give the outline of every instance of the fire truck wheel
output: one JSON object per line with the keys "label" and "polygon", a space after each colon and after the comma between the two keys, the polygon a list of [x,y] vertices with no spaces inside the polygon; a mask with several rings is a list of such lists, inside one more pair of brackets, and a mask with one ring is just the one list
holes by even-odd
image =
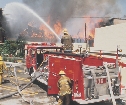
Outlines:
{"label": "fire truck wheel", "polygon": [[31,77],[31,75],[34,71],[33,72],[33,68],[32,66],[29,70],[29,74]]}

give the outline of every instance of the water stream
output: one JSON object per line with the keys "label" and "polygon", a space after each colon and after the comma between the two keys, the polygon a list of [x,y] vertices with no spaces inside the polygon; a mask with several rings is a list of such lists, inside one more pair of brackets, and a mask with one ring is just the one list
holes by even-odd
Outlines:
{"label": "water stream", "polygon": [[29,12],[42,22],[52,33],[56,36],[58,40],[62,40],[60,38],[55,32],[43,19],[36,13],[31,9],[25,5],[20,3],[15,2],[10,4],[13,6],[14,6],[14,5],[22,8],[28,11]]}

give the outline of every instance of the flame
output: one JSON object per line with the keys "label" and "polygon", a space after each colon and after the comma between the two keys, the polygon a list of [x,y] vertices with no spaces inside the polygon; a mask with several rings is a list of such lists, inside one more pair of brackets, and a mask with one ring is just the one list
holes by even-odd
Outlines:
{"label": "flame", "polygon": [[[43,34],[45,35],[43,36],[50,40],[55,38],[55,37],[51,31],[44,25],[43,24],[39,26],[41,27],[38,29],[43,30],[44,33]],[[60,34],[62,31],[62,26],[59,20],[57,20],[53,27],[53,28],[57,35],[61,35]],[[50,18],[49,16],[47,23],[49,26],[50,24]]]}
{"label": "flame", "polygon": [[[82,23],[82,26],[78,32],[79,33],[75,33],[75,35],[72,35],[72,37],[77,39],[81,39],[85,40],[85,32],[86,34],[86,38],[93,39],[94,39],[95,35],[95,28],[96,28],[100,27],[99,23],[103,22],[103,19],[99,18],[92,18],[89,16],[83,16],[85,17]],[[44,24],[41,24],[39,28],[40,32],[38,33],[37,33],[33,31],[32,32],[30,35],[32,36],[30,37],[37,37],[45,39],[45,41],[52,41],[53,38],[53,40],[57,38],[56,37]],[[52,27],[56,34],[59,35],[62,33],[63,27],[62,29],[62,25],[60,21],[60,20],[55,21],[57,22],[51,22],[51,18],[50,15],[47,19],[46,23],[50,26],[54,26]],[[34,22],[29,22],[29,23],[28,25],[32,27],[33,27]],[[86,23],[86,27],[85,29],[85,25]],[[50,24],[55,23],[52,25]]]}
{"label": "flame", "polygon": [[59,35],[60,34],[62,30],[62,26],[60,22],[61,21],[57,21],[55,25],[54,23],[54,28],[55,32]]}
{"label": "flame", "polygon": [[[86,32],[86,36],[88,39],[89,36],[93,38],[95,37],[95,28],[99,28],[100,27],[99,23],[103,22],[103,19],[99,18],[90,18],[90,16],[83,16],[88,18],[84,18],[84,22],[82,26],[83,26],[80,30],[77,35],[73,35],[74,39],[75,38],[85,39],[85,30]],[[85,29],[85,23],[86,25],[86,30]]]}
{"label": "flame", "polygon": [[90,30],[88,38],[89,37],[95,38],[94,37],[95,33],[95,29],[91,29],[93,30]]}
{"label": "flame", "polygon": [[[57,39],[55,35],[43,24],[42,24],[38,27],[40,28],[34,27],[34,22],[29,22],[28,24],[28,28],[23,31],[22,34],[27,35],[28,35],[33,38],[34,37],[39,38],[43,38],[41,39],[45,41],[56,42],[57,40]],[[62,31],[62,25],[58,19],[54,24],[52,28],[53,28],[53,29],[57,35],[60,35]],[[52,22],[50,20],[50,16],[49,16],[46,23],[50,26],[51,26],[50,23],[52,24]]]}
{"label": "flame", "polygon": [[94,19],[90,18],[87,18],[86,21],[86,29],[87,37],[92,36],[94,39],[95,31],[95,23]]}

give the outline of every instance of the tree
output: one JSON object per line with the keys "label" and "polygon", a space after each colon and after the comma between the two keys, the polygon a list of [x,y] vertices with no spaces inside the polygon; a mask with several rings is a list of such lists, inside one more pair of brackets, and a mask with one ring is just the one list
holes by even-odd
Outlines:
{"label": "tree", "polygon": [[25,48],[26,40],[25,36],[23,34],[19,34],[18,38],[17,38],[16,42],[18,46],[18,48],[17,48],[20,52],[19,51],[19,56],[24,57],[25,53],[25,49],[23,48]]}
{"label": "tree", "polygon": [[9,40],[5,41],[4,46],[2,47],[4,47],[3,52],[4,54],[8,54],[11,55],[9,54],[15,55],[16,52],[18,47],[16,41],[7,41]]}
{"label": "tree", "polygon": [[0,42],[3,43],[4,43],[6,39],[5,35],[5,31],[1,26],[0,28]]}

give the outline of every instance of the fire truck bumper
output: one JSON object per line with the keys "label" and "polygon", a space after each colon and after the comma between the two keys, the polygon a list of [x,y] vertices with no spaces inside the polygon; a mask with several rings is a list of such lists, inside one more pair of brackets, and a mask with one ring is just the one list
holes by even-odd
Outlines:
{"label": "fire truck bumper", "polygon": [[[106,95],[102,96],[98,96],[100,97],[97,99],[85,100],[79,99],[75,99],[72,101],[75,101],[80,104],[86,104],[100,102],[107,101],[111,100],[111,99],[110,95]],[[115,99],[121,99],[126,98],[126,95],[122,94],[124,95],[114,96]]]}

